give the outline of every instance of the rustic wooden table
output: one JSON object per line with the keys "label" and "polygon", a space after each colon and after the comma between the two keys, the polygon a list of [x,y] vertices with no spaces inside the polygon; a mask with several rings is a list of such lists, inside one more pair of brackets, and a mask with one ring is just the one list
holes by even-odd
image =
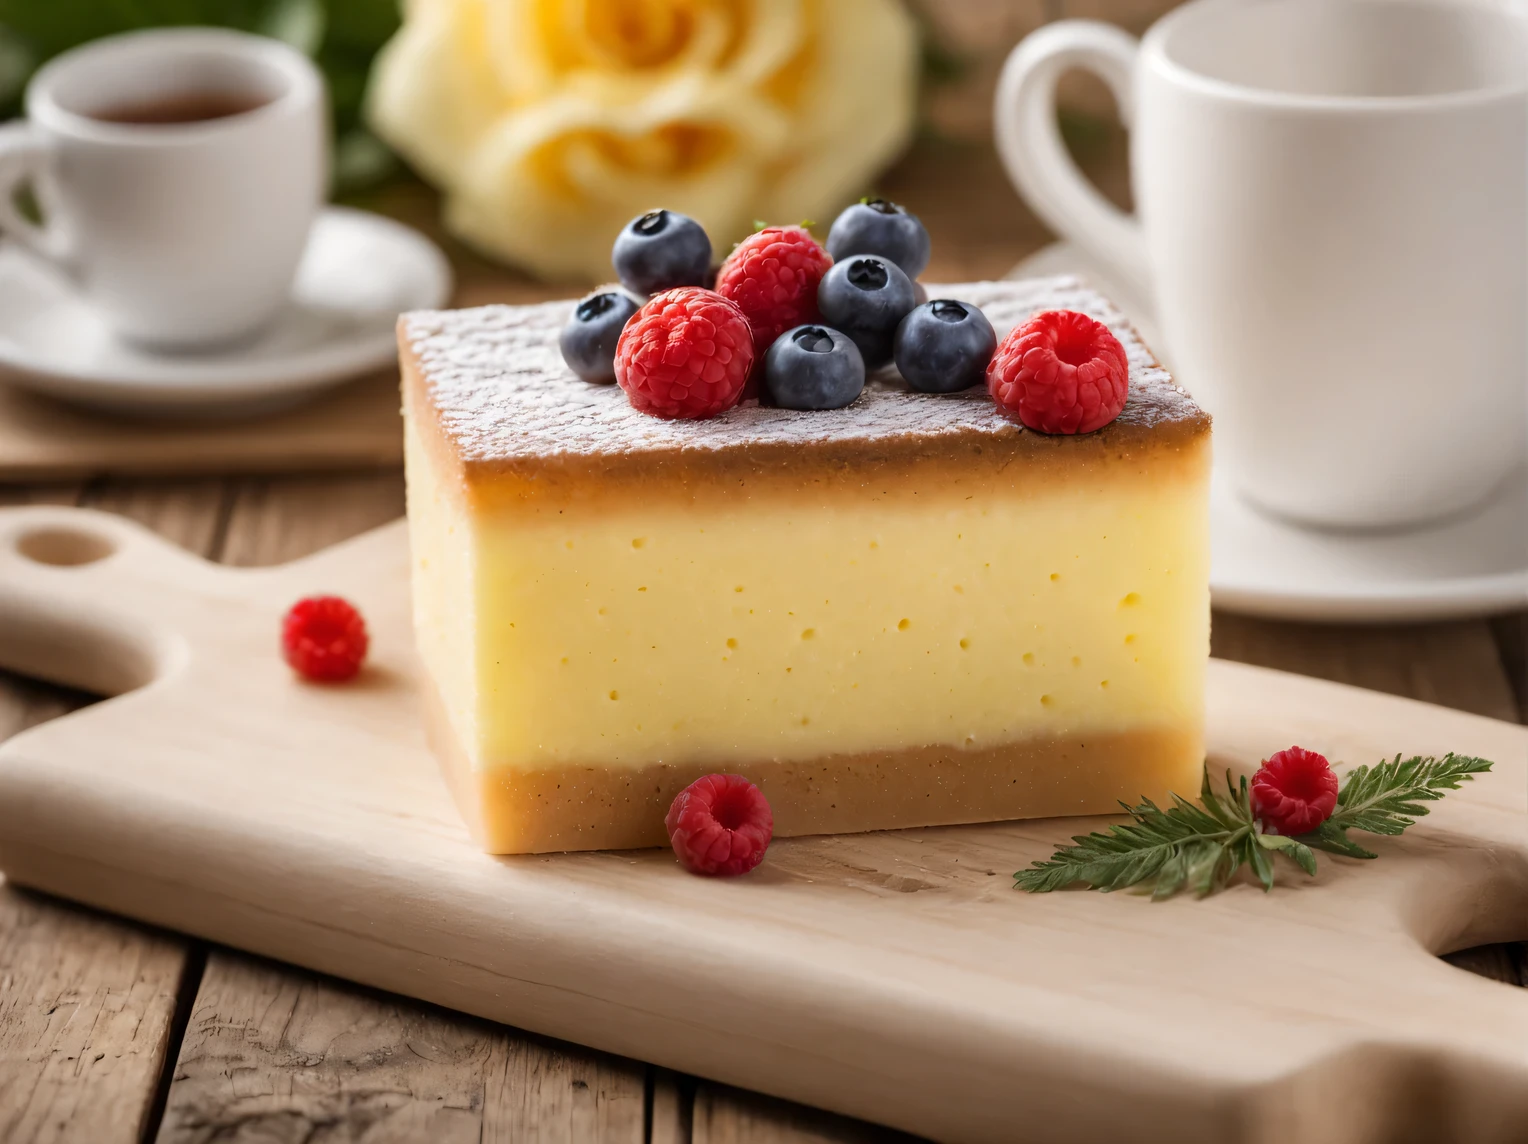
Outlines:
{"label": "rustic wooden table", "polygon": [[[7,1141],[170,1142],[429,1141],[771,1142],[882,1139],[894,1133],[367,990],[8,887],[0,887],[0,1139]],[[389,469],[337,474],[129,481],[111,478],[0,488],[0,502],[84,505],[128,515],[209,560],[250,566],[290,560],[384,523],[403,513],[403,475]],[[1507,720],[1528,720],[1528,613],[1489,621],[1378,627],[1285,625],[1217,613],[1213,639],[1215,655],[1379,689]],[[882,187],[923,215],[935,237],[931,281],[995,277],[1048,239],[1042,228],[1020,208],[986,148],[924,140]],[[91,697],[0,674],[0,739],[89,702]],[[548,290],[451,248],[461,277],[460,304],[548,297]],[[1528,985],[1524,943],[1465,951],[1449,958],[1464,969]],[[418,188],[402,187],[368,203],[429,226],[434,203]],[[1103,182],[1120,182],[1118,155],[1100,157]]]}

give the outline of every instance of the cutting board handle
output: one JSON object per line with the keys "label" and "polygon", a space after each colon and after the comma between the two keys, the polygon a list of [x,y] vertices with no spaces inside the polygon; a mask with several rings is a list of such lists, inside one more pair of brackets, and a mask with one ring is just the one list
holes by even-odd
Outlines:
{"label": "cutting board handle", "polygon": [[0,510],[0,668],[103,695],[116,695],[172,673],[187,660],[187,635],[194,627],[197,602],[206,599],[211,566],[122,517],[90,510],[41,506]]}

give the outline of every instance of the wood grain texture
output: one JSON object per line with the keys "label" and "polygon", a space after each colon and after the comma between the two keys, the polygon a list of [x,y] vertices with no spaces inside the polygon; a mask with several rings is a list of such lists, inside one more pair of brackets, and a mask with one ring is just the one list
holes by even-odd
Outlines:
{"label": "wood grain texture", "polygon": [[[575,1041],[941,1137],[1008,1141],[1023,1133],[1069,1138],[1260,1140],[1275,1130],[1352,1142],[1394,1136],[1396,1100],[1422,1068],[1438,1078],[1432,1124],[1467,1138],[1509,1140],[1510,1117],[1528,1116],[1527,997],[1440,965],[1427,954],[1518,936],[1528,909],[1528,856],[1521,828],[1528,801],[1528,733],[1496,722],[1321,683],[1217,663],[1211,673],[1213,763],[1246,767],[1293,735],[1353,760],[1404,750],[1470,749],[1498,758],[1499,772],[1455,794],[1374,864],[1324,861],[1321,877],[1264,896],[1242,886],[1208,901],[1152,906],[1125,896],[1014,894],[1006,875],[1086,823],[1030,823],[779,842],[758,876],[734,885],[687,878],[660,852],[494,861],[472,851],[421,743],[410,707],[404,547],[396,525],[299,564],[255,572],[211,568],[165,548],[117,519],[30,509],[0,515],[1,628],[13,630],[20,606],[170,649],[161,685],[34,730],[6,750],[0,803],[29,813],[4,816],[0,856],[19,877],[167,924]],[[353,595],[375,626],[377,661],[360,686],[337,691],[297,686],[269,654],[270,626],[281,605],[315,579]],[[102,564],[66,570],[17,565],[10,542],[39,528],[105,530],[118,552]],[[1296,1018],[1214,985],[1274,948],[1270,972],[1297,974],[1304,1004]],[[1362,1098],[1335,1121],[1329,1104],[1338,1083],[1359,1086]],[[1197,1028],[1180,1014],[1214,1003],[1215,1022]],[[1400,987],[1415,995],[1404,1012],[1381,1002]],[[217,771],[207,771],[206,741],[220,743]],[[744,957],[751,989],[734,987]],[[29,655],[61,655],[40,642]]]}
{"label": "wood grain texture", "polygon": [[1482,620],[1443,623],[1382,626],[1303,624],[1268,621],[1216,611],[1212,627],[1212,655],[1399,695],[1513,722],[1520,721],[1520,711],[1501,662],[1489,622]]}
{"label": "wood grain texture", "polygon": [[185,939],[136,927],[8,886],[0,888],[0,1138],[7,1142],[137,1144],[152,1112],[157,1083],[172,1050],[172,1026],[188,959]]}
{"label": "wood grain texture", "polygon": [[644,1128],[644,1071],[641,1065],[535,1039],[490,1024],[229,952],[215,951],[209,960],[180,1051],[158,1139],[162,1144],[305,1144],[312,1141],[430,1141],[436,1144],[531,1141],[566,1144],[642,1144]]}
{"label": "wood grain texture", "polygon": [[[259,478],[248,479],[235,483],[220,561],[235,566],[263,566],[297,559],[401,517],[404,511],[404,484],[401,469],[387,469],[370,473]],[[322,511],[312,511],[312,506],[322,506]]]}
{"label": "wood grain texture", "polygon": [[691,1144],[911,1144],[916,1138],[889,1128],[849,1119],[754,1093],[701,1081],[694,1094]]}
{"label": "wood grain texture", "polygon": [[1515,614],[1499,617],[1492,621],[1492,630],[1518,706],[1520,721],[1528,723],[1528,612],[1520,612]]}

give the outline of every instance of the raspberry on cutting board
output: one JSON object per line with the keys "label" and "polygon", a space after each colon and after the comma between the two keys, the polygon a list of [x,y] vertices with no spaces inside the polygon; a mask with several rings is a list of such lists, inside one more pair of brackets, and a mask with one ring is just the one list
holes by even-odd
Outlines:
{"label": "raspberry on cutting board", "polygon": [[359,611],[345,599],[335,596],[316,596],[303,599],[292,606],[283,618],[281,637],[283,655],[287,663],[300,675],[310,680],[325,682],[341,682],[354,677],[358,672],[369,648],[369,634]]}
{"label": "raspberry on cutting board", "polygon": [[772,808],[759,788],[738,774],[709,774],[695,781],[675,798],[664,820],[673,848],[682,865],[692,873],[713,876],[735,876],[749,872],[761,862],[773,836]]}
{"label": "raspberry on cutting board", "polygon": [[999,407],[1016,415],[1029,428],[1048,434],[1072,434],[1093,432],[1112,422],[1124,408],[1128,392],[1129,368],[1125,350],[1107,326],[1081,313],[1065,310],[1041,312],[1012,329],[998,347],[986,370],[987,387]]}
{"label": "raspberry on cutting board", "polygon": [[740,307],[753,330],[756,356],[761,357],[783,331],[818,320],[817,292],[822,277],[832,265],[832,259],[804,227],[767,227],[748,237],[733,250],[719,270],[715,289]]}
{"label": "raspberry on cutting board", "polygon": [[626,323],[616,347],[615,378],[636,410],[667,419],[701,419],[715,416],[738,403],[756,357],[748,321],[737,305],[715,292],[696,287],[680,287],[654,296]]}

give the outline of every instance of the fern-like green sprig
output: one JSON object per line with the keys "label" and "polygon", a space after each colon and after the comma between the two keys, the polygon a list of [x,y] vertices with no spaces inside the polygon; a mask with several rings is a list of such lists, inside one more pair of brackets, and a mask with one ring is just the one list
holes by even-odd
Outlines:
{"label": "fern-like green sprig", "polygon": [[1339,791],[1336,811],[1315,831],[1297,838],[1264,833],[1252,807],[1249,782],[1245,775],[1235,782],[1227,771],[1224,795],[1215,791],[1205,768],[1198,805],[1174,793],[1166,809],[1145,798],[1136,806],[1120,803],[1131,821],[1073,839],[1072,843],[1015,875],[1016,888],[1044,893],[1076,884],[1107,891],[1136,886],[1149,887],[1154,901],[1188,890],[1201,898],[1224,887],[1243,865],[1250,869],[1266,891],[1275,883],[1274,853],[1282,853],[1308,874],[1316,873],[1315,848],[1360,859],[1376,856],[1347,838],[1349,829],[1396,836],[1428,812],[1425,802],[1435,801],[1473,776],[1491,770],[1491,762],[1450,753],[1442,758],[1396,758],[1373,767],[1361,766],[1349,773]]}

